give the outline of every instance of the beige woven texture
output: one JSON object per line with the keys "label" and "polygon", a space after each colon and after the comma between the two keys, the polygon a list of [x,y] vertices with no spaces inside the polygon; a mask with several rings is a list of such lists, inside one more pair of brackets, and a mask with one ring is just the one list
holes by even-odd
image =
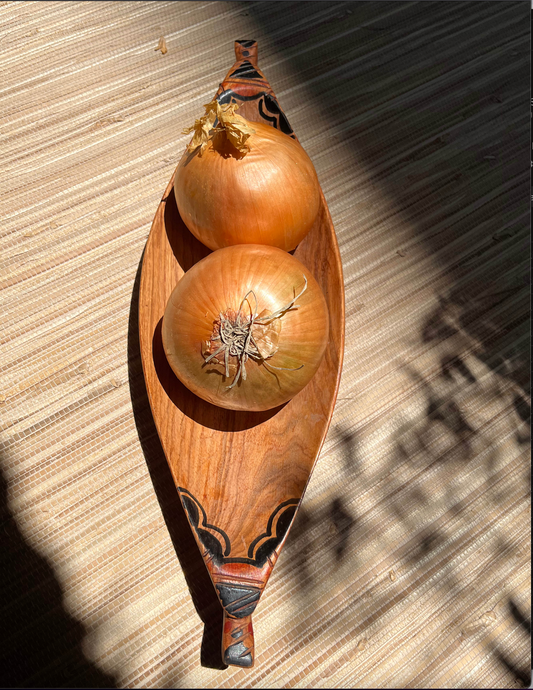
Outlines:
{"label": "beige woven texture", "polygon": [[[0,685],[245,688],[511,688],[530,685],[530,565],[528,314],[529,124],[529,2],[280,2],[1,2],[0,6],[1,300],[0,456],[2,495],[2,617]],[[346,298],[346,349],[340,391],[330,430],[296,521],[254,617],[256,660],[254,669],[217,668],[220,614],[210,603],[215,593],[189,591],[188,580],[205,589],[205,573],[197,569],[165,466],[136,387],[142,369],[135,345],[136,277],[154,213],[188,138],[180,132],[200,114],[234,60],[233,40],[250,38],[259,42],[259,62],[316,169],[334,221],[344,267]]]}

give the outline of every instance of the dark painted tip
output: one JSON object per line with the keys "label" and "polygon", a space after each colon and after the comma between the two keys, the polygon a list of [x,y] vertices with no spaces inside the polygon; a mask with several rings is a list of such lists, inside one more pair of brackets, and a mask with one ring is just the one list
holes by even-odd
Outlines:
{"label": "dark painted tip", "polygon": [[247,647],[242,642],[238,642],[226,648],[224,655],[224,664],[245,667],[251,667],[253,664],[253,658],[251,653]]}
{"label": "dark painted tip", "polygon": [[[241,62],[245,61],[251,71],[257,66],[258,50],[258,46],[256,40],[239,40],[234,42],[235,55],[237,62]],[[253,78],[252,75],[246,75],[247,78]]]}

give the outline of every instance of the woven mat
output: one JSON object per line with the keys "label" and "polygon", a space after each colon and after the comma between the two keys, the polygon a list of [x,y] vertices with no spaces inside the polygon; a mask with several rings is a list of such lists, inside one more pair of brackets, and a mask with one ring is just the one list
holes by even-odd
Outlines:
{"label": "woven mat", "polygon": [[[514,688],[530,683],[529,317],[529,2],[161,2],[0,2],[1,136],[1,288],[0,413],[2,633],[0,684],[4,686],[271,688]],[[346,294],[346,353],[340,392],[330,431],[290,536],[254,616],[257,660],[253,669],[219,668],[220,612],[184,520],[138,384],[142,374],[136,342],[138,268],[157,204],[188,139],[180,132],[198,116],[234,60],[234,39],[257,39],[260,64],[317,170],[335,225],[344,266]]]}

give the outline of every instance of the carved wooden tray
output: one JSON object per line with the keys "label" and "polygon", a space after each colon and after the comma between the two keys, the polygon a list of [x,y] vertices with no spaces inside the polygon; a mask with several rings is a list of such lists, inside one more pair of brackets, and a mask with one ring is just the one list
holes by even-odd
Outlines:
{"label": "carved wooden tray", "polygon": [[[225,664],[248,667],[253,664],[254,648],[251,615],[257,605],[283,545],[324,440],[334,408],[341,371],[344,340],[344,292],[341,262],[333,225],[324,197],[315,225],[293,254],[312,272],[324,292],[330,315],[330,336],[325,356],[313,380],[285,406],[264,412],[237,412],[215,407],[189,392],[174,375],[164,355],[161,337],[161,323],[168,298],[185,271],[211,251],[195,239],[182,222],[175,203],[172,176],[156,213],[143,257],[139,299],[139,329],[142,364],[152,412],[169,467],[196,540],[224,610],[222,653]],[[235,42],[236,61],[216,93],[220,103],[239,103],[239,114],[252,121],[267,122],[292,137],[296,138],[271,88],[257,64],[257,42],[244,40]]]}

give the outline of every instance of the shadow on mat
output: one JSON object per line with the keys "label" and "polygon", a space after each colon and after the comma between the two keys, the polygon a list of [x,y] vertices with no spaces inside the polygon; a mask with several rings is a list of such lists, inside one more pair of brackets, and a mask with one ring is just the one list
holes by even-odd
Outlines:
{"label": "shadow on mat", "polygon": [[7,504],[7,484],[0,470],[0,504],[1,516],[0,549],[0,589],[2,596],[0,607],[1,630],[0,641],[0,687],[49,688],[117,688],[115,678],[99,669],[86,658],[81,647],[86,633],[84,626],[67,612],[63,604],[63,591],[49,563],[25,541]]}
{"label": "shadow on mat", "polygon": [[[530,281],[528,265],[529,245],[529,114],[525,108],[517,109],[520,98],[528,99],[529,7],[518,3],[437,3],[428,8],[424,3],[302,2],[285,3],[281,11],[271,11],[267,3],[247,3],[245,7],[261,32],[267,35],[276,55],[284,55],[292,72],[303,84],[297,91],[299,100],[324,124],[323,147],[335,147],[336,155],[356,170],[361,168],[404,221],[415,226],[428,256],[437,256],[444,246],[457,242],[466,232],[472,236],[472,254],[450,265],[451,289],[446,304],[461,307],[462,328],[481,340],[478,354],[492,367],[502,370],[497,355],[507,332],[528,328],[528,306],[515,307],[516,314],[510,320],[508,309],[498,310],[504,301],[511,310],[527,292]],[[527,337],[519,345],[519,352],[510,352],[511,369],[506,373],[529,393],[529,351]],[[491,309],[497,331],[483,325],[479,315]],[[264,65],[273,88],[286,108],[282,87]],[[454,217],[464,205],[472,205],[471,211],[459,222]],[[483,141],[472,144],[472,133],[483,128],[486,133]],[[482,257],[486,261],[484,274],[476,273],[474,261]],[[389,252],[399,260],[391,237]],[[404,73],[404,83],[394,77]],[[261,43],[259,34],[259,61],[261,65]],[[353,210],[354,233],[357,208]],[[465,305],[467,296],[476,298]],[[465,90],[465,79],[472,86]]]}
{"label": "shadow on mat", "polygon": [[[518,499],[529,496],[530,476],[525,462],[509,485],[501,480],[505,472],[498,441],[477,419],[459,391],[466,388],[479,406],[492,399],[500,401],[514,430],[515,445],[526,452],[530,442],[529,270],[526,263],[529,255],[529,113],[518,105],[528,99],[529,7],[518,3],[434,3],[429,13],[425,3],[293,2],[272,13],[266,3],[246,3],[246,11],[258,26],[259,55],[259,61],[298,135],[298,119],[316,118],[324,124],[323,147],[332,147],[349,169],[362,168],[371,185],[378,188],[400,220],[418,229],[412,242],[437,264],[444,248],[459,244],[467,233],[471,239],[471,251],[461,258],[446,259],[449,290],[440,296],[438,307],[429,309],[416,343],[445,352],[437,356],[438,377],[426,377],[412,367],[405,370],[422,395],[426,414],[394,435],[392,455],[382,473],[387,482],[386,507],[411,538],[402,559],[413,570],[437,557],[452,525],[459,531],[469,524],[469,509],[449,482],[442,498],[443,510],[433,508],[436,499],[431,476],[457,471],[458,476],[478,461],[487,483],[487,507],[496,512],[515,495]],[[349,494],[364,492],[365,469],[358,468],[328,499],[329,517],[300,510],[284,548],[298,563],[307,602],[318,579],[335,573],[336,548],[355,570],[358,564],[357,547],[380,534],[380,521],[372,515],[358,515]],[[261,36],[268,35],[273,63],[283,54],[292,73],[302,80],[294,95],[286,95],[261,57]],[[501,537],[493,539],[494,565],[510,572],[518,548]],[[529,674],[512,660],[512,650],[493,648],[493,658],[520,683],[529,682]],[[445,568],[440,586],[460,600],[466,583],[459,581],[453,568]],[[345,439],[339,445],[345,464],[360,464],[348,430],[339,429]],[[390,260],[408,261],[409,251],[398,252],[391,237]],[[285,99],[292,97],[307,108],[292,116]],[[402,480],[398,468],[408,466],[419,479]],[[511,616],[518,629],[525,633],[525,614]],[[354,221],[354,234],[343,238],[347,246],[357,246]],[[387,598],[378,600],[384,614],[389,604]],[[486,367],[480,382],[476,362]],[[440,524],[436,517],[446,512],[447,520]],[[359,604],[350,601],[351,617]],[[446,439],[444,451],[435,438]],[[319,628],[308,635],[327,634]],[[339,626],[346,625],[340,613]]]}

